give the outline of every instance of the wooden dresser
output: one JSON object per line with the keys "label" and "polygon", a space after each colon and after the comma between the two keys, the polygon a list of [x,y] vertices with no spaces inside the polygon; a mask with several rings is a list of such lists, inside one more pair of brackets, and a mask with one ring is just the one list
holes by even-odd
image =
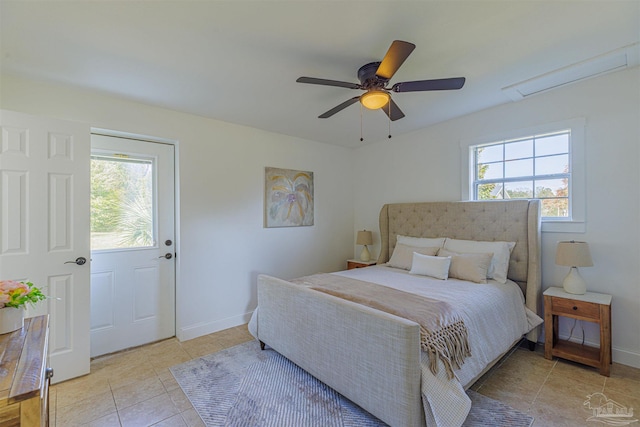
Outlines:
{"label": "wooden dresser", "polygon": [[47,368],[47,359],[49,315],[45,315],[32,318],[25,319],[23,328],[14,332],[0,335],[0,426],[40,427],[49,425],[48,388],[52,371]]}

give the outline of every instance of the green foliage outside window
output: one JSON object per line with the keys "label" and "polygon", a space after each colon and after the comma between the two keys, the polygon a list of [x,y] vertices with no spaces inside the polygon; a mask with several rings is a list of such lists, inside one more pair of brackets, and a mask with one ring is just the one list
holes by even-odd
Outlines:
{"label": "green foliage outside window", "polygon": [[92,249],[106,249],[153,246],[152,183],[152,166],[151,162],[129,161],[124,159],[101,157],[93,157],[91,161],[91,221]]}

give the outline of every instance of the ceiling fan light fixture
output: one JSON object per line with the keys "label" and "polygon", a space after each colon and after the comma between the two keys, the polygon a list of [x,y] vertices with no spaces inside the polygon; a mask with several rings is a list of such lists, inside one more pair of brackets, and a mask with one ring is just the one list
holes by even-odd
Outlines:
{"label": "ceiling fan light fixture", "polygon": [[370,90],[361,96],[360,99],[361,104],[365,107],[373,110],[378,109],[384,106],[389,102],[390,96],[387,92],[380,90]]}

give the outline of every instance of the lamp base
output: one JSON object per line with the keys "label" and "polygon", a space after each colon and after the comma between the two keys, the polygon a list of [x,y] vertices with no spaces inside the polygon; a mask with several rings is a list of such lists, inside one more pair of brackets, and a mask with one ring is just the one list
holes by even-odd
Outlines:
{"label": "lamp base", "polygon": [[571,267],[569,272],[563,281],[563,287],[565,292],[572,294],[581,295],[586,293],[586,284],[585,282],[578,272],[577,267]]}
{"label": "lamp base", "polygon": [[360,258],[361,260],[366,262],[370,261],[371,257],[370,253],[366,245],[365,244],[360,255]]}

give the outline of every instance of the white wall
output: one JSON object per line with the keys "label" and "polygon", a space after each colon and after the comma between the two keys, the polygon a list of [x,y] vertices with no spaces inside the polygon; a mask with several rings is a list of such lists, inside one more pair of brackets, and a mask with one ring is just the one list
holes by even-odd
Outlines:
{"label": "white wall", "polygon": [[[640,69],[636,67],[547,92],[516,103],[510,103],[433,126],[412,134],[395,137],[389,141],[357,149],[354,163],[355,230],[366,228],[376,230],[379,210],[384,203],[422,201],[446,201],[461,200],[460,143],[506,131],[582,117],[586,118],[586,169],[587,179],[586,232],[577,234],[557,233],[543,233],[543,288],[560,284],[568,269],[554,264],[556,241],[573,239],[589,241],[595,267],[579,269],[588,284],[588,290],[613,294],[612,321],[613,359],[618,362],[640,367],[640,167]],[[586,341],[594,344],[600,340],[594,324],[585,323]],[[561,334],[568,334],[569,322],[561,322]],[[378,240],[372,252],[379,252]]]}
{"label": "white wall", "polygon": [[[177,303],[177,333],[180,339],[187,339],[247,322],[249,314],[256,305],[255,283],[257,274],[264,273],[290,278],[320,271],[333,271],[345,268],[345,261],[352,256],[354,237],[353,229],[352,150],[276,134],[141,104],[62,86],[2,76],[1,85],[1,108],[32,114],[83,122],[95,127],[164,138],[178,141],[179,161],[179,238],[177,242],[179,269]],[[313,171],[315,188],[315,225],[310,227],[263,229],[264,166]]]}

